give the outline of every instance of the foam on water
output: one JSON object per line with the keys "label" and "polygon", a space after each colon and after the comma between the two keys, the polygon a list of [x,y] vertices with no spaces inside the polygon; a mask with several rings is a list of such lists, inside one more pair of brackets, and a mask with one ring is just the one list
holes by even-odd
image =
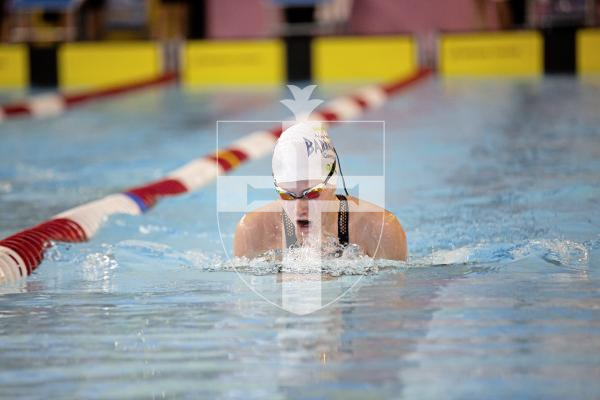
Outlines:
{"label": "foam on water", "polygon": [[72,246],[67,244],[56,244],[48,250],[46,256],[53,261],[67,263],[80,268],[87,280],[104,280],[108,274],[123,264],[131,268],[137,265],[143,268],[154,261],[160,261],[160,268],[181,267],[196,269],[202,272],[236,272],[258,276],[286,272],[305,274],[318,272],[333,277],[348,275],[371,275],[386,270],[440,266],[510,263],[533,257],[553,265],[575,270],[586,270],[589,266],[589,250],[600,247],[597,241],[582,243],[566,240],[551,239],[543,240],[536,239],[518,243],[480,244],[465,246],[456,249],[432,251],[430,254],[410,257],[408,262],[378,259],[374,260],[368,256],[356,245],[347,246],[341,255],[319,254],[310,247],[300,247],[287,250],[271,250],[256,258],[236,257],[230,259],[219,252],[213,252],[190,250],[179,250],[171,246],[161,243],[137,240],[124,240],[114,245],[102,244],[99,250],[87,253],[77,251],[73,252]]}
{"label": "foam on water", "polygon": [[425,265],[479,264],[494,263],[502,263],[516,261],[530,257],[536,257],[554,265],[575,269],[586,269],[589,265],[589,248],[592,243],[579,243],[569,240],[548,239],[525,240],[519,243],[479,244],[471,246],[466,246],[451,250],[434,251],[430,254],[413,260],[414,264]]}

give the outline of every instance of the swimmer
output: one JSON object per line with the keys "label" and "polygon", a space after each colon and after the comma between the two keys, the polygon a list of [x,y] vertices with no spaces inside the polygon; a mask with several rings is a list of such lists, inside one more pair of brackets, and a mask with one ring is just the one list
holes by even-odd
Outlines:
{"label": "swimmer", "polygon": [[343,180],[343,176],[336,151],[325,129],[317,122],[300,122],[285,130],[275,145],[272,160],[272,169],[275,187],[280,198],[243,216],[237,226],[234,239],[234,255],[253,258],[272,250],[311,245],[317,237],[319,243],[337,243],[336,255],[348,245],[358,245],[366,255],[374,258],[396,260],[407,260],[407,246],[405,232],[394,214],[376,205],[348,195],[344,184],[345,195],[336,194],[336,178],[339,172]]}

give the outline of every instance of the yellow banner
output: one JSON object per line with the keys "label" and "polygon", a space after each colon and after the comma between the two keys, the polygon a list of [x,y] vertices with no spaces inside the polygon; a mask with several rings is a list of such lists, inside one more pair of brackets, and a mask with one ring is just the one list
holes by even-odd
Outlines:
{"label": "yellow banner", "polygon": [[533,30],[524,32],[489,33],[473,34],[446,34],[441,37],[439,53],[439,68],[442,75],[459,76],[488,76],[492,75],[511,76],[529,76],[543,74],[543,41],[541,35]]}
{"label": "yellow banner", "polygon": [[414,72],[417,68],[416,46],[411,37],[403,36],[383,36],[381,37],[345,37],[315,38],[312,45],[312,63],[313,79],[319,82],[350,81],[380,81],[392,79]]}
{"label": "yellow banner", "polygon": [[29,81],[28,51],[26,45],[0,45],[0,87],[7,88],[19,88],[27,86]]}
{"label": "yellow banner", "polygon": [[242,85],[265,84],[282,84],[285,80],[285,51],[283,43],[278,40],[260,40],[258,41],[193,41],[188,43],[183,50],[182,69],[182,78],[184,83],[190,85]]}
{"label": "yellow banner", "polygon": [[577,64],[577,71],[579,74],[600,73],[600,29],[584,29],[578,31],[576,40]]}
{"label": "yellow banner", "polygon": [[155,77],[162,73],[162,59],[159,46],[152,42],[129,42],[107,43],[71,43],[61,46],[58,53],[59,75],[60,86],[64,88],[83,87],[103,87],[134,82]]}

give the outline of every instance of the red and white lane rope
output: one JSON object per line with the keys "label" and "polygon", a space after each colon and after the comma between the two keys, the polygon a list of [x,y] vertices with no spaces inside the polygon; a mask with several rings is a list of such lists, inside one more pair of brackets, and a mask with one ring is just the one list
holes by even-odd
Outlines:
{"label": "red and white lane rope", "polygon": [[[242,163],[265,156],[271,152],[273,144],[282,133],[282,126],[266,131],[256,131],[236,141],[230,146],[213,154],[193,160],[161,179],[82,205],[59,214],[49,220],[31,228],[26,229],[0,241],[0,282],[18,279],[31,274],[42,261],[45,249],[54,241],[71,242],[81,242],[91,239],[108,216],[119,213],[138,215],[152,207],[161,197],[177,195],[197,190],[213,181],[217,175],[229,172]],[[366,87],[350,95],[335,99],[320,110],[313,113],[312,118],[316,120],[335,121],[354,118],[362,112],[382,105],[387,98],[408,86],[430,75],[431,70],[422,70],[404,79],[384,85]]]}
{"label": "red and white lane rope", "polygon": [[21,117],[27,117],[42,118],[60,115],[68,109],[86,102],[131,92],[137,90],[173,82],[177,81],[177,75],[173,73],[168,73],[154,78],[136,82],[129,84],[84,92],[68,94],[54,93],[43,94],[32,97],[26,101],[10,104],[0,106],[0,121],[10,118]]}

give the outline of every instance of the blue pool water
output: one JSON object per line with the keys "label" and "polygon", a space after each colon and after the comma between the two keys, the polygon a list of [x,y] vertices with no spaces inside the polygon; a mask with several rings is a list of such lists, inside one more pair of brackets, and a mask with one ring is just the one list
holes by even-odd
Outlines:
{"label": "blue pool water", "polygon": [[[539,80],[429,80],[363,117],[386,122],[385,207],[396,213],[406,229],[410,251],[409,263],[378,262],[342,299],[313,314],[298,317],[269,304],[248,288],[236,273],[229,271],[218,231],[214,184],[196,193],[165,200],[144,216],[113,216],[89,243],[55,246],[35,274],[26,280],[0,287],[0,399],[21,396],[32,398],[402,398],[598,398],[600,391],[600,82],[562,77]],[[10,121],[0,125],[0,235],[4,237],[71,207],[162,176],[187,161],[215,150],[216,120],[280,120],[290,116],[279,100],[291,96],[284,89],[198,92],[173,88],[135,94],[110,102],[91,104],[55,119]],[[347,175],[376,175],[383,172],[379,134],[355,125],[331,131]],[[348,261],[347,274],[323,282],[324,296],[334,298],[355,284],[365,260]],[[275,299],[281,289],[275,274],[243,273],[253,288]],[[243,165],[235,175],[270,174],[269,158]],[[237,215],[219,216],[225,247],[230,247]],[[221,145],[249,133],[242,127],[221,132]],[[347,87],[318,88],[317,98],[327,99],[347,91]]]}

